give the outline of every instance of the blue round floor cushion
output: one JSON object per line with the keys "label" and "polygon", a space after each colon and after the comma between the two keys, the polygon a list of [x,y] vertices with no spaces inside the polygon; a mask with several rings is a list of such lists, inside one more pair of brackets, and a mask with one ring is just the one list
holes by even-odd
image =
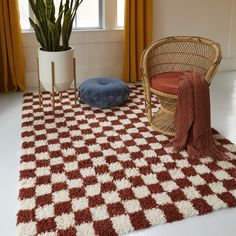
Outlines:
{"label": "blue round floor cushion", "polygon": [[79,90],[79,96],[80,98],[83,102],[95,107],[102,108],[109,108],[117,106],[122,104],[128,99],[130,92],[130,90],[127,84],[122,81],[118,79],[112,78],[92,78],[85,81],[80,85]]}

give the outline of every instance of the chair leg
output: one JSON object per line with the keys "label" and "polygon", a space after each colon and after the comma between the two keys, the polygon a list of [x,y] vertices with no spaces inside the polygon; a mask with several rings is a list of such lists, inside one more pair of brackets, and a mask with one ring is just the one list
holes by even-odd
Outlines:
{"label": "chair leg", "polygon": [[174,118],[174,113],[171,112],[167,110],[161,106],[152,122],[158,131],[164,134],[170,135],[173,136],[175,135]]}
{"label": "chair leg", "polygon": [[175,135],[174,116],[176,104],[176,98],[170,98],[170,97],[157,94],[157,96],[161,105],[158,111],[155,115],[151,124],[152,127],[156,130],[164,134],[170,135],[173,136]]}
{"label": "chair leg", "polygon": [[150,89],[147,88],[143,82],[144,93],[145,99],[145,109],[149,122],[153,121],[152,120],[152,113],[151,98],[151,94]]}

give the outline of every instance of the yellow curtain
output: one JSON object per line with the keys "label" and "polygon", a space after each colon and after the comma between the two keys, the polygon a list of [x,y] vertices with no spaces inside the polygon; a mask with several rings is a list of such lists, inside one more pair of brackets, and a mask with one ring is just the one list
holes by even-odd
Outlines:
{"label": "yellow curtain", "polygon": [[7,92],[10,90],[24,90],[25,88],[24,77],[25,79],[24,57],[21,31],[19,17],[18,4],[18,0],[0,0],[0,91]]}
{"label": "yellow curtain", "polygon": [[126,0],[125,5],[125,15],[124,38],[124,52],[123,75],[123,80],[126,82],[135,82],[141,80],[140,65],[140,59],[143,51],[146,47],[152,40],[153,32],[153,0]]}

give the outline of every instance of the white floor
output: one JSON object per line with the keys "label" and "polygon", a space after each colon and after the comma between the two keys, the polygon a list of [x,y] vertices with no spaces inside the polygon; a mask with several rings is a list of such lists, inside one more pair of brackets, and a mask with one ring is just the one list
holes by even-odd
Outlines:
{"label": "white floor", "polygon": [[[20,153],[20,133],[21,115],[22,93],[11,93],[7,95],[0,95],[0,182],[0,236],[11,236],[16,235],[15,229],[16,221],[18,186],[18,173]],[[222,210],[203,216],[194,217],[177,222],[157,226],[146,230],[138,231],[128,234],[131,236],[197,236],[236,236],[236,208]],[[218,73],[211,86],[212,122],[212,126],[222,133],[226,137],[234,143],[236,143],[236,130],[235,126],[236,120],[236,72],[228,72],[226,73]]]}

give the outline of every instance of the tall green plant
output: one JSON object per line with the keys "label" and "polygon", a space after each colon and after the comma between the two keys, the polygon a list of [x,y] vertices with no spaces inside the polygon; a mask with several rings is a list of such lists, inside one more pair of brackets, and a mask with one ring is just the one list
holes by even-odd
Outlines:
{"label": "tall green plant", "polygon": [[35,16],[35,20],[29,18],[31,25],[35,31],[36,37],[42,48],[42,50],[49,51],[61,51],[69,49],[69,40],[71,35],[73,23],[78,8],[83,1],[84,0],[61,0],[59,7],[59,12],[57,17],[55,17],[55,5],[53,0],[29,0],[30,5],[33,12]]}

